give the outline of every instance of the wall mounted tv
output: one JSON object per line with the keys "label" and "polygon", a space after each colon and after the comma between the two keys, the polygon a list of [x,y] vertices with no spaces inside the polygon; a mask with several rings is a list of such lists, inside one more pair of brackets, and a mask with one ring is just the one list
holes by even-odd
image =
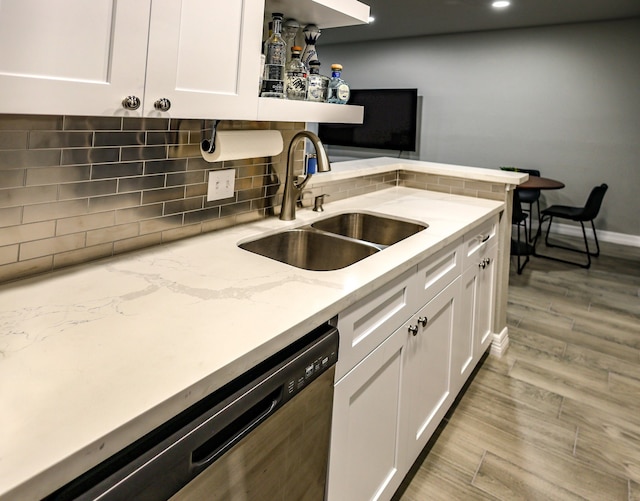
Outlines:
{"label": "wall mounted tv", "polygon": [[335,124],[319,123],[318,128],[318,134],[323,143],[329,145],[409,151],[416,151],[417,114],[418,98],[416,89],[352,89],[348,104],[364,106],[364,120],[362,124]]}

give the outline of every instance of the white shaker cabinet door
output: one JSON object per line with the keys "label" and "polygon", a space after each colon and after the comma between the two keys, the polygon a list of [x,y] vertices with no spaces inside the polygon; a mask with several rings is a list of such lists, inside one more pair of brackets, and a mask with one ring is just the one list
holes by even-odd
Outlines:
{"label": "white shaker cabinet door", "polygon": [[[151,15],[144,110],[145,116],[166,116],[217,119],[255,119],[257,115],[260,55],[264,0],[153,0]],[[167,99],[171,107],[166,111],[157,108],[167,104]]]}
{"label": "white shaker cabinet door", "polygon": [[405,423],[403,430],[406,441],[406,450],[401,455],[410,461],[409,466],[417,458],[448,409],[455,396],[452,387],[450,374],[451,366],[452,341],[454,333],[458,328],[460,301],[460,279],[458,278],[448,286],[419,311],[408,323],[406,334],[408,339],[405,357],[402,408],[402,413]]}
{"label": "white shaker cabinet door", "polygon": [[142,106],[133,111],[126,111],[121,104],[126,96],[136,96],[141,102],[143,98],[150,0],[1,0],[0,6],[0,113],[110,115],[141,116]]}
{"label": "white shaker cabinet door", "polygon": [[388,500],[398,487],[406,472],[401,469],[399,452],[400,428],[400,405],[404,352],[406,333],[398,329],[335,385],[327,496],[327,501]]}

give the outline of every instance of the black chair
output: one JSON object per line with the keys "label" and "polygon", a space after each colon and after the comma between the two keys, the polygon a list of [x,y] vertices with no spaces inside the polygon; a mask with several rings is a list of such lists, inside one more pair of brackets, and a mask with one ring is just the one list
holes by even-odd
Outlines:
{"label": "black chair", "polygon": [[[517,275],[521,274],[526,264],[529,262],[530,256],[534,254],[534,246],[529,244],[527,240],[527,222],[528,214],[522,210],[519,190],[514,190],[513,197],[512,225],[517,225],[517,239],[511,238],[511,247],[510,254],[517,257]],[[524,234],[524,239],[522,238],[522,231]],[[524,256],[524,262],[520,262]]]}
{"label": "black chair", "polygon": [[[525,209],[531,218],[529,223],[528,240],[530,243],[533,239],[531,234],[532,228],[532,220],[533,216],[532,209],[534,202],[537,208],[538,225],[541,221],[541,214],[539,200],[542,192],[538,189],[519,189],[520,202],[528,205],[528,210]],[[508,170],[518,172],[523,172],[535,176],[540,177],[540,171],[535,169],[528,169],[512,167],[499,167],[503,170]]]}
{"label": "black chair", "polygon": [[[587,263],[583,264],[578,262],[566,260],[545,255],[536,254],[536,256],[542,257],[583,267],[588,269],[591,264],[591,257],[599,257],[600,251],[594,221],[600,210],[603,199],[609,185],[603,183],[599,186],[594,187],[591,192],[584,207],[578,207],[559,205],[553,205],[547,208],[542,211],[542,220],[540,224],[548,217],[549,223],[545,237],[545,245],[549,247],[555,247],[587,255]],[[554,218],[560,218],[580,222],[582,228],[585,250],[549,243],[549,233]],[[596,252],[591,252],[588,242],[584,222],[590,221],[596,245]]]}

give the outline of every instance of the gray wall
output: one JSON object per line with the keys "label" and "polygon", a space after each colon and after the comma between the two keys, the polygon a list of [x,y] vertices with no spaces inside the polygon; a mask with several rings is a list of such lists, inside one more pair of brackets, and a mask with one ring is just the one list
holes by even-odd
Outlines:
{"label": "gray wall", "polygon": [[[544,193],[543,206],[552,203],[583,204],[592,186],[605,182],[610,185],[597,223],[597,228],[640,237],[640,56],[640,19],[416,38],[344,45],[318,46],[325,73],[331,62],[341,62],[344,67],[343,76],[353,88],[394,87],[417,87],[422,98],[419,151],[402,157],[490,168],[508,165],[540,169],[543,175],[565,181],[566,189]],[[371,156],[371,152],[350,150],[353,156]],[[396,156],[397,152],[374,151],[373,156],[387,153]],[[341,151],[333,147],[332,153],[340,155]]]}

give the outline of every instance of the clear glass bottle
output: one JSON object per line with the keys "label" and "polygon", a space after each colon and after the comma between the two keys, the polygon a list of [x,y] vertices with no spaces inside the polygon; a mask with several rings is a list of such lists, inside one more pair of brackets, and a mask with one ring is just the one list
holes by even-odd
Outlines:
{"label": "clear glass bottle", "polygon": [[320,74],[320,61],[314,60],[309,63],[308,87],[306,100],[316,102],[326,102],[327,100],[329,77]]}
{"label": "clear glass bottle", "polygon": [[294,19],[288,19],[284,22],[282,30],[282,35],[287,45],[286,53],[287,55],[287,65],[291,59],[291,51],[292,47],[296,45],[296,39],[300,26],[299,22]]}
{"label": "clear glass bottle", "polygon": [[300,59],[302,48],[299,46],[293,46],[291,50],[291,60],[286,67],[285,76],[285,96],[287,99],[298,100],[306,100],[308,82],[307,77],[307,69]]}
{"label": "clear glass bottle", "polygon": [[341,78],[341,74],[343,67],[339,64],[332,64],[331,68],[332,70],[332,76],[329,82],[328,89],[328,97],[327,101],[330,103],[345,104],[348,102],[350,95],[350,89],[348,84]]}
{"label": "clear glass bottle", "polygon": [[281,34],[281,30],[283,15],[280,13],[273,13],[273,32],[266,42],[265,56],[266,56],[261,96],[263,97],[284,98],[284,78],[286,58],[286,43]]}

